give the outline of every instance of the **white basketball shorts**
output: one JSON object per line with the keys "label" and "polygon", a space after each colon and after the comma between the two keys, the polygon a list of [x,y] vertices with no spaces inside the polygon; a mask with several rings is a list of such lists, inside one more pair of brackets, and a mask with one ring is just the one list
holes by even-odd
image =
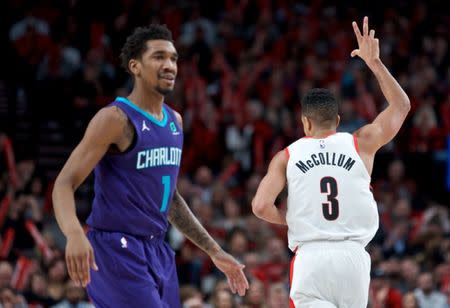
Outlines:
{"label": "white basketball shorts", "polygon": [[298,248],[291,262],[291,279],[290,302],[291,308],[330,308],[334,307],[345,308],[363,308],[367,307],[370,278],[370,269],[371,263],[369,255],[360,243],[352,241],[323,241],[319,242],[309,242]]}

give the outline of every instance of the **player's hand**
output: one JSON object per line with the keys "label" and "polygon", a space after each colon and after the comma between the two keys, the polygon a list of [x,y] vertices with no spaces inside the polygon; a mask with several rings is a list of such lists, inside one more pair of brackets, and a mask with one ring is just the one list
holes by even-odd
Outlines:
{"label": "player's hand", "polygon": [[90,268],[94,269],[95,271],[99,270],[95,262],[93,249],[84,232],[81,230],[68,234],[67,237],[67,241],[65,253],[66,257],[66,262],[70,278],[74,281],[77,286],[85,287],[90,281]]}
{"label": "player's hand", "polygon": [[249,284],[243,270],[245,266],[241,264],[236,260],[229,254],[222,250],[221,251],[210,257],[218,269],[219,268],[226,276],[231,290],[235,295],[236,291],[241,297],[245,295],[246,291],[249,287]]}
{"label": "player's hand", "polygon": [[371,68],[378,62],[380,61],[379,54],[379,42],[378,38],[375,38],[375,30],[371,29],[369,32],[368,17],[366,16],[363,20],[363,30],[362,35],[359,28],[355,21],[352,22],[353,29],[358,43],[358,49],[354,49],[351,53],[351,57],[359,56],[360,58],[364,60],[367,65]]}

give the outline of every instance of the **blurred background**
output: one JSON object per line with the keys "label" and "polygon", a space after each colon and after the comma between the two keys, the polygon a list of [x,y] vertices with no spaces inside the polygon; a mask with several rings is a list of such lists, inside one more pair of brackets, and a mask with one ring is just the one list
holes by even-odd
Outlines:
{"label": "blurred background", "polygon": [[[250,291],[242,298],[233,296],[219,272],[215,270],[209,258],[174,229],[169,230],[168,239],[176,251],[183,307],[208,307],[275,308],[288,306],[290,252],[286,246],[286,228],[265,223],[251,214],[250,202],[272,156],[303,135],[300,119],[300,98],[311,87],[331,88],[340,100],[341,130],[351,132],[371,121],[387,104],[372,74],[362,61],[350,58],[350,53],[357,45],[351,25],[353,19],[360,23],[366,14],[380,41],[381,58],[409,95],[412,109],[399,135],[377,154],[372,179],[380,216],[380,229],[368,248],[372,258],[372,278],[369,307],[447,307],[450,302],[450,168],[448,161],[450,138],[450,13],[442,1],[375,1],[369,4],[350,0],[338,5],[332,1],[255,0],[185,1],[115,0],[111,1],[61,0],[5,0],[0,3],[0,45],[3,53],[0,77],[0,307],[90,307],[85,292],[69,281],[63,255],[65,241],[55,222],[51,200],[52,183],[70,153],[81,138],[90,119],[95,112],[119,96],[128,96],[133,80],[120,68],[118,56],[126,38],[135,27],[156,23],[166,24],[171,29],[180,57],[176,89],[166,102],[183,115],[185,139],[182,169],[177,187],[204,226],[230,253],[246,264],[245,271],[251,283]],[[89,212],[93,193],[92,176],[76,191],[78,216],[84,222]],[[284,194],[278,201],[280,207],[287,205]]]}

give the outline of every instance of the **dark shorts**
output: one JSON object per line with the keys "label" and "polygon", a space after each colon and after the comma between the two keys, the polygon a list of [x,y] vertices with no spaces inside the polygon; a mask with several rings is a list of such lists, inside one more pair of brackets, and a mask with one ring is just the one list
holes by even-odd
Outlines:
{"label": "dark shorts", "polygon": [[88,232],[88,238],[94,250],[95,259],[99,269],[98,272],[91,270],[91,281],[87,287],[88,294],[95,307],[99,308],[152,307],[164,308],[181,307],[179,295],[179,290],[174,251],[164,240],[163,236],[158,236],[143,238],[117,232],[109,232],[92,229]]}

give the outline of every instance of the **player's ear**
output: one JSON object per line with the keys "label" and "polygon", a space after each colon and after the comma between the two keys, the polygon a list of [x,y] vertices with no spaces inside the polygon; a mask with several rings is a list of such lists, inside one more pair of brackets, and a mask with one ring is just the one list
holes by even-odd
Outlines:
{"label": "player's ear", "polygon": [[340,123],[340,117],[341,116],[337,115],[336,120],[336,127],[338,127]]}
{"label": "player's ear", "polygon": [[311,130],[311,126],[312,126],[311,122],[309,118],[303,115],[302,114],[301,119],[302,121],[305,134],[305,135],[309,135],[309,133]]}
{"label": "player's ear", "polygon": [[129,63],[128,64],[129,69],[132,74],[136,76],[139,76],[140,72],[140,62],[135,59],[130,59]]}
{"label": "player's ear", "polygon": [[304,128],[305,129],[307,124],[306,123],[306,118],[302,113],[301,117],[301,121]]}

